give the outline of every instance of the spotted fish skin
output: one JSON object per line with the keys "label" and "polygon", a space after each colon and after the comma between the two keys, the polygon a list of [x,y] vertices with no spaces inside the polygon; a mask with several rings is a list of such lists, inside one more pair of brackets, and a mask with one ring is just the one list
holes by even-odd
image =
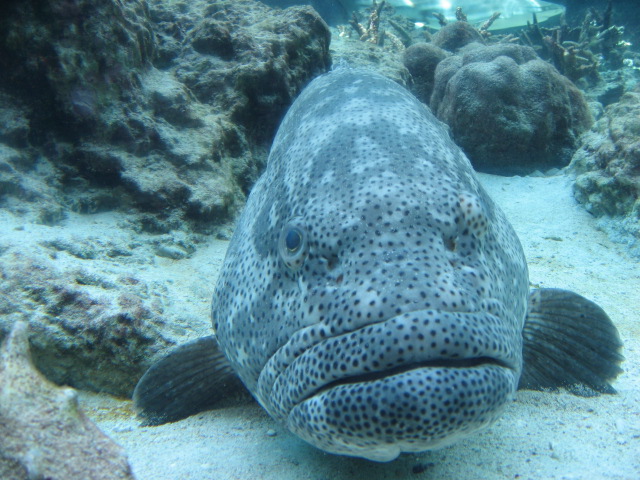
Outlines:
{"label": "spotted fish skin", "polygon": [[178,420],[208,408],[221,407],[242,390],[238,376],[269,413],[302,438],[325,451],[381,461],[390,461],[402,453],[438,448],[494,422],[517,388],[542,389],[565,388],[578,396],[616,392],[610,382],[621,373],[622,345],[617,329],[601,307],[574,292],[544,288],[527,295],[528,275],[521,245],[506,219],[479,185],[466,158],[452,142],[441,124],[404,89],[374,73],[341,69],[321,77],[307,87],[285,117],[274,142],[266,172],[254,188],[232,239],[214,295],[212,313],[217,336],[197,339],[177,347],[150,368],[139,381],[133,396],[135,408],[146,425]]}
{"label": "spotted fish skin", "polygon": [[330,452],[388,462],[403,452],[416,452],[444,446],[495,421],[516,390],[522,367],[522,334],[529,290],[527,266],[521,245],[509,222],[478,182],[468,159],[452,141],[443,125],[403,87],[373,72],[343,68],[314,79],[293,104],[277,132],[265,172],[253,189],[237,225],[213,297],[212,316],[218,344],[243,382],[269,414],[311,444]]}

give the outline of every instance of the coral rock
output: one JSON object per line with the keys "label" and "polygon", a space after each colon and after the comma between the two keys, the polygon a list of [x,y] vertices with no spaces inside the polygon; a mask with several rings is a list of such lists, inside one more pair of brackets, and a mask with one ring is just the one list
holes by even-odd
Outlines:
{"label": "coral rock", "polygon": [[588,211],[597,216],[617,216],[622,223],[622,229],[627,231],[636,238],[640,240],[640,140],[640,93],[627,92],[620,101],[607,107],[604,114],[580,140],[581,145],[572,158],[571,168],[577,175],[573,193],[579,202],[583,203]]}
{"label": "coral rock", "polygon": [[459,54],[446,58],[438,64],[430,107],[438,118],[450,126],[454,140],[464,149],[476,169],[501,173],[523,173],[539,168],[559,167],[568,164],[575,149],[578,136],[591,126],[592,120],[588,105],[581,93],[570,80],[560,74],[553,66],[539,59],[532,48],[508,44],[485,46],[471,44],[461,50]]}
{"label": "coral rock", "polygon": [[[103,209],[122,209],[132,214],[155,215],[156,222],[209,231],[232,220],[244,203],[245,195],[263,168],[268,148],[278,122],[292,100],[310,79],[330,68],[330,29],[311,7],[295,7],[279,12],[253,0],[196,0],[189,2],[98,0],[8,0],[0,9],[0,70],[10,72],[0,80],[0,118],[8,126],[0,134],[0,142],[44,164],[57,180],[51,197],[51,182],[44,179],[28,188],[12,173],[10,180],[21,188],[0,188],[0,196],[34,201],[46,196],[62,211],[84,211],[88,203]],[[44,176],[42,167],[24,172],[30,177]],[[54,224],[63,214],[45,215],[44,221]]]}
{"label": "coral rock", "polygon": [[416,97],[424,103],[428,104],[433,90],[435,71],[438,63],[449,55],[446,51],[432,44],[422,42],[412,45],[405,50],[403,60],[404,64],[411,74],[413,79],[413,86],[412,90]]}
{"label": "coral rock", "polygon": [[484,43],[484,41],[480,34],[473,26],[466,22],[462,21],[459,21],[450,23],[441,28],[433,37],[433,44],[436,46],[451,52],[456,52],[463,47],[473,42]]}
{"label": "coral rock", "polygon": [[[171,334],[160,332],[158,326],[167,322],[168,316],[160,304],[164,299],[163,288],[150,285],[128,276],[124,267],[112,274],[99,274],[94,271],[106,256],[97,245],[90,242],[67,243],[53,238],[48,249],[63,258],[65,249],[76,260],[57,261],[35,252],[29,256],[9,253],[3,255],[0,267],[0,313],[0,339],[9,331],[13,322],[17,320],[29,321],[32,329],[32,357],[39,370],[51,381],[85,390],[106,392],[122,396],[130,395],[137,381],[147,368],[157,350],[172,343]],[[78,270],[70,265],[81,266]]]}
{"label": "coral rock", "polygon": [[61,388],[47,381],[33,366],[30,358],[26,322],[18,322],[5,340],[0,356],[0,475],[3,479],[16,480],[40,478],[54,480],[100,480],[133,479],[133,474],[122,449],[98,429],[83,413],[79,408],[75,391],[69,388]]}

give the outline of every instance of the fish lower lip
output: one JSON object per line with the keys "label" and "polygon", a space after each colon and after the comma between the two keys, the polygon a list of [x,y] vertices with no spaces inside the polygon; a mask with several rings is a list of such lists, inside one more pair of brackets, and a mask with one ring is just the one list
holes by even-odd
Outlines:
{"label": "fish lower lip", "polygon": [[405,365],[412,370],[398,372],[386,371],[383,378],[358,379],[352,376],[327,385],[291,407],[284,419],[289,429],[304,439],[326,450],[338,453],[352,452],[374,460],[391,460],[401,452],[417,452],[443,447],[462,437],[479,430],[497,420],[512,396],[517,384],[517,371],[494,364],[490,358],[479,357],[465,361],[461,360],[450,366],[433,366]]}

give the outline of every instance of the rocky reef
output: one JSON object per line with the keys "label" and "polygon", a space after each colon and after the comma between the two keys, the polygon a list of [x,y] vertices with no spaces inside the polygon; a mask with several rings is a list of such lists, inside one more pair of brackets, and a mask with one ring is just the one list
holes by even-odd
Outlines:
{"label": "rocky reef", "polygon": [[[603,0],[585,3],[567,1],[567,19],[562,18],[559,25],[550,28],[540,27],[535,16],[520,32],[494,35],[483,27],[470,25],[459,9],[457,22],[449,23],[438,14],[442,29],[426,34],[426,42],[417,39],[404,51],[404,63],[411,75],[408,85],[417,96],[451,127],[452,136],[464,149],[476,168],[497,173],[522,173],[564,166],[571,160],[572,170],[578,174],[574,190],[576,197],[592,213],[601,218],[601,224],[614,233],[613,237],[634,246],[632,251],[639,252],[640,222],[637,212],[637,165],[632,146],[638,136],[633,127],[632,111],[640,76],[640,56],[636,47],[640,20],[635,2]],[[605,118],[588,131],[592,116],[597,121],[603,114]],[[608,129],[613,123],[617,132],[625,131],[619,136]],[[497,11],[485,24],[496,20]]]}
{"label": "rocky reef", "polygon": [[279,11],[252,0],[181,1],[37,0],[2,2],[0,12],[0,104],[0,219],[5,227],[0,243],[0,338],[19,320],[31,324],[34,361],[47,377],[62,385],[128,396],[141,375],[168,346],[210,330],[206,305],[212,284],[205,275],[215,275],[215,265],[200,278],[188,279],[197,291],[198,306],[175,289],[170,273],[172,262],[188,261],[211,235],[227,238],[249,189],[262,170],[275,128],[292,100],[309,80],[330,68],[330,31],[313,8],[301,6]]}
{"label": "rocky reef", "polygon": [[[0,68],[8,73],[0,83],[4,99],[3,116],[14,119],[0,138],[8,148],[25,148],[11,164],[5,166],[7,183],[15,185],[1,193],[47,204],[47,211],[34,213],[50,222],[62,219],[67,211],[91,213],[119,209],[131,209],[149,214],[131,218],[141,231],[166,232],[187,221],[196,229],[210,230],[212,218],[218,224],[231,220],[242,204],[247,190],[258,175],[275,126],[293,97],[306,82],[329,67],[329,29],[311,8],[295,7],[277,16],[260,3],[248,0],[205,2],[130,2],[74,0],[66,2],[4,2],[0,40]],[[39,184],[25,185],[11,170],[31,171],[43,170]]]}
{"label": "rocky reef", "polygon": [[584,205],[587,210],[598,217],[610,217],[618,219],[613,228],[636,252],[640,254],[640,92],[628,92],[623,95],[619,102],[613,103],[606,108],[603,115],[580,140],[580,146],[573,156],[570,167],[576,175],[574,190],[575,198]]}

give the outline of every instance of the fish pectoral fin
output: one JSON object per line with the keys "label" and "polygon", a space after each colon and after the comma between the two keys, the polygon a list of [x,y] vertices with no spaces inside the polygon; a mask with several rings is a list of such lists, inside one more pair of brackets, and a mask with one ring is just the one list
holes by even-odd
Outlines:
{"label": "fish pectoral fin", "polygon": [[528,310],[523,331],[523,357],[524,363],[519,385],[519,389],[554,389],[562,387],[577,395],[590,396],[600,393],[617,393],[610,383],[622,372],[620,364],[624,359],[620,352],[622,345],[617,329],[602,308],[589,300],[573,292],[559,289],[541,289],[532,292],[529,298]]}
{"label": "fish pectoral fin", "polygon": [[245,388],[218,347],[217,341],[212,335],[189,342],[174,349],[169,354],[151,367],[142,377],[135,388],[133,398],[135,408],[144,425],[157,425],[182,419],[199,412],[219,406],[227,398],[237,398],[239,392],[246,392]]}

